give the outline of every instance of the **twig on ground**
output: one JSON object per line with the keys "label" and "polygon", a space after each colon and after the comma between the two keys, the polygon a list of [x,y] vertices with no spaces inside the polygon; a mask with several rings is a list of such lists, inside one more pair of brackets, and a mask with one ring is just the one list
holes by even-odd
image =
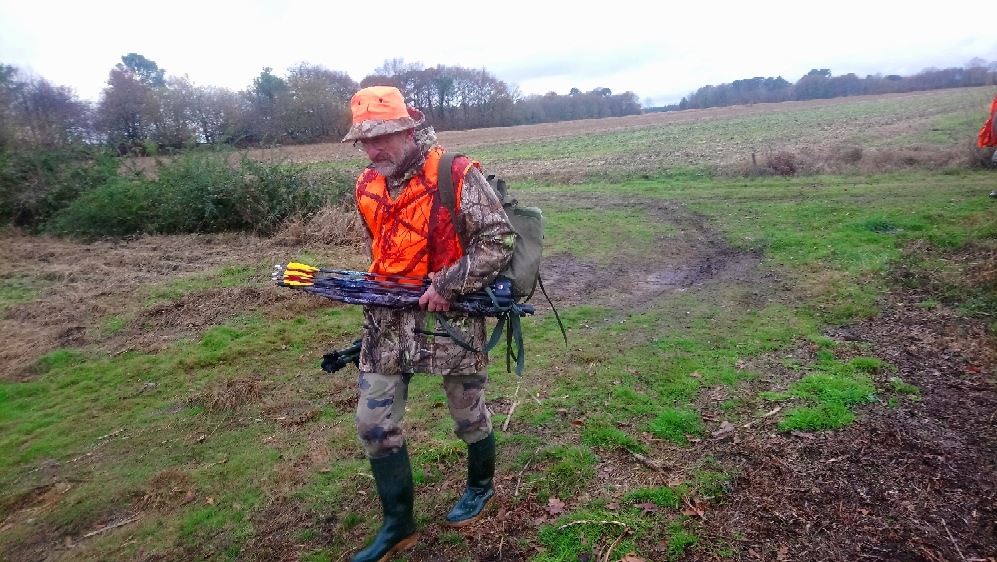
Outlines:
{"label": "twig on ground", "polygon": [[510,407],[509,412],[502,426],[502,430],[503,432],[507,431],[510,422],[512,418],[513,413],[518,406],[519,405],[518,396],[521,384],[522,383],[517,382],[516,393],[515,391],[513,402]]}
{"label": "twig on ground", "polygon": [[117,435],[125,431],[125,428],[120,428],[116,430],[102,436],[98,437],[98,441],[101,441]]}
{"label": "twig on ground", "polygon": [[121,521],[107,525],[103,527],[85,534],[82,538],[88,538],[125,525],[129,524],[138,520],[140,516],[136,515]]}
{"label": "twig on ground", "polygon": [[742,424],[742,428],[746,428],[767,418],[779,412],[782,408],[780,405],[772,410],[762,415],[761,417],[751,421],[743,425]]}
{"label": "twig on ground", "polygon": [[563,530],[571,526],[582,524],[610,524],[617,525],[622,527],[626,530],[628,529],[627,525],[619,521],[611,520],[577,520],[565,524],[560,526],[557,530]]}
{"label": "twig on ground", "polygon": [[628,530],[626,527],[624,530],[616,540],[610,547],[607,551],[603,559],[603,562],[609,562],[612,553],[622,540],[625,535],[627,534]]}
{"label": "twig on ground", "polygon": [[660,472],[664,472],[665,468],[659,463],[639,453],[633,452],[635,451],[630,451],[633,456],[639,461],[649,467]]}
{"label": "twig on ground", "polygon": [[942,524],[945,529],[948,536],[960,557],[964,562],[967,560],[961,551],[959,547],[949,529],[944,519],[940,518]]}
{"label": "twig on ground", "polygon": [[512,403],[508,414],[502,426],[502,432],[507,432],[509,424],[512,418],[513,413],[520,403],[517,401]]}
{"label": "twig on ground", "polygon": [[523,475],[532,461],[534,456],[539,452],[540,448],[538,447],[534,452],[530,459],[526,462],[522,470],[518,474],[516,486],[514,492],[514,497],[518,497],[519,490]]}

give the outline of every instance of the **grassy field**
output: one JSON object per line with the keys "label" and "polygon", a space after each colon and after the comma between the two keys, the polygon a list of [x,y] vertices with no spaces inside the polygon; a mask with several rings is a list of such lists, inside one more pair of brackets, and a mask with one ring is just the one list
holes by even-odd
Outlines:
{"label": "grassy field", "polygon": [[[494,144],[473,152],[489,169],[508,170],[522,201],[542,205],[548,224],[544,282],[568,331],[567,347],[543,297],[525,323],[527,368],[522,379],[506,372],[503,349],[493,355],[489,395],[499,442],[499,504],[480,525],[454,532],[439,523],[462,489],[464,449],[454,436],[438,379],[414,377],[405,427],[416,475],[416,510],[424,537],[403,560],[476,560],[583,561],[814,559],[815,544],[837,546],[824,559],[855,560],[860,553],[886,560],[984,559],[997,553],[992,483],[972,503],[945,490],[975,483],[967,468],[993,469],[997,423],[992,415],[997,311],[997,201],[986,194],[997,187],[995,172],[975,166],[972,145],[991,91],[975,89],[827,105],[756,108],[740,116]],[[355,246],[229,237],[157,237],[88,243],[5,234],[0,294],[7,372],[0,380],[0,560],[345,560],[377,529],[380,516],[371,477],[354,432],[356,370],[329,375],[318,369],[322,353],[353,341],[363,320],[359,310],[270,285],[270,266],[295,259],[326,266],[364,267]],[[949,450],[952,484],[934,491],[900,490],[896,500],[931,496],[948,516],[931,534],[890,522],[900,539],[918,536],[921,548],[878,543],[876,525],[828,525],[817,538],[794,531],[792,519],[770,519],[765,532],[749,523],[766,496],[749,474],[769,462],[863,466],[864,448],[832,461],[807,448],[849,440],[883,420],[898,424],[938,418],[930,406],[944,390],[925,387],[924,364],[899,360],[877,337],[849,337],[871,327],[910,346],[945,341],[932,351],[987,397],[953,413],[989,436],[964,446],[979,465],[959,464]],[[860,502],[885,471],[839,499],[891,522],[898,514]],[[833,505],[808,505],[805,491],[780,509],[836,522]],[[768,159],[781,152],[803,169],[835,174],[779,176]],[[902,299],[927,319],[878,324]],[[926,511],[893,507],[912,521],[926,520]],[[929,339],[931,327],[952,329]]]}

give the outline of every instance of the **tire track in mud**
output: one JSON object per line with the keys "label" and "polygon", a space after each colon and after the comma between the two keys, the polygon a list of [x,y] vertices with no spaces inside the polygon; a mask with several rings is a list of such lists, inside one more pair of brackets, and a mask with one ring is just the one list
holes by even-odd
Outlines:
{"label": "tire track in mud", "polygon": [[[571,196],[570,204],[560,197],[531,196],[531,201],[540,206],[557,200],[557,206],[568,205],[584,209],[639,209],[660,222],[674,224],[680,232],[675,235],[657,235],[653,252],[638,258],[622,254],[610,264],[601,264],[572,255],[560,253],[544,258],[541,275],[548,293],[558,307],[585,304],[609,306],[620,316],[646,310],[664,294],[726,281],[761,285],[765,281],[756,268],[763,256],[760,251],[737,248],[730,244],[721,232],[711,226],[707,217],[690,211],[683,205],[673,201],[583,194]],[[539,310],[550,309],[541,294],[533,298]]]}

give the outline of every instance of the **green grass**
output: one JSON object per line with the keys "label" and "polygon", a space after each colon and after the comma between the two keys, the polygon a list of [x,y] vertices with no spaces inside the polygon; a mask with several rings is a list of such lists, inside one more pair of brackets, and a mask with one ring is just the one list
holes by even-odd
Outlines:
{"label": "green grass", "polygon": [[6,278],[0,279],[0,311],[12,305],[33,300],[38,293],[39,289],[31,285],[31,281],[27,279],[14,277],[16,278]]}
{"label": "green grass", "polygon": [[705,427],[697,413],[691,410],[682,408],[666,408],[661,410],[649,425],[648,430],[657,437],[683,445],[688,445],[688,436],[702,436],[705,432]]}
{"label": "green grass", "polygon": [[[656,238],[674,233],[677,229],[671,225],[658,223],[650,219],[642,209],[624,210],[599,210],[566,208],[546,213],[545,240],[544,252],[548,254],[566,253],[585,256],[590,260],[603,264],[609,264],[615,259],[636,257],[647,254],[655,243],[661,243]],[[627,240],[628,244],[624,248],[615,243],[621,238]]]}
{"label": "green grass", "polygon": [[760,395],[769,400],[782,401],[794,399],[802,400],[805,404],[790,408],[783,416],[779,426],[783,431],[837,429],[850,424],[856,419],[851,407],[873,402],[877,395],[877,389],[871,378],[871,373],[889,367],[878,358],[866,357],[856,357],[847,362],[833,359],[833,354],[825,350],[818,354],[819,361],[812,367],[813,371],[791,385],[790,390],[783,392],[765,392]]}
{"label": "green grass", "polygon": [[145,306],[150,306],[179,299],[191,292],[208,289],[244,286],[250,286],[264,278],[272,264],[265,262],[258,262],[252,264],[224,266],[219,270],[203,272],[189,277],[176,279],[144,291]]}

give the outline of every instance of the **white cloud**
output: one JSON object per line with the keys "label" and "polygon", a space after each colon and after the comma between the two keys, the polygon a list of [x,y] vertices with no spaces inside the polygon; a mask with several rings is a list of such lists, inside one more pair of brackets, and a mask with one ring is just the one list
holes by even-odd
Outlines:
{"label": "white cloud", "polygon": [[974,57],[997,60],[997,35],[965,16],[981,10],[979,3],[949,2],[944,9],[916,10],[908,3],[844,0],[818,6],[782,1],[685,3],[675,8],[656,2],[633,1],[601,8],[577,3],[512,0],[497,4],[445,8],[391,0],[357,3],[242,0],[180,0],[166,4],[95,1],[81,3],[4,1],[0,6],[0,63],[12,64],[60,85],[73,86],[82,98],[96,99],[110,71],[124,53],[137,52],[156,62],[170,74],[187,75],[196,83],[243,90],[266,65],[280,74],[300,61],[342,71],[358,81],[386,60],[397,58],[429,67],[441,64],[485,69],[529,95],[608,86],[613,92],[633,91],[640,98],[668,104],[702,86],[758,76],[781,76],[793,82],[812,68],[829,68],[835,74],[912,74],[929,67],[961,66]]}

